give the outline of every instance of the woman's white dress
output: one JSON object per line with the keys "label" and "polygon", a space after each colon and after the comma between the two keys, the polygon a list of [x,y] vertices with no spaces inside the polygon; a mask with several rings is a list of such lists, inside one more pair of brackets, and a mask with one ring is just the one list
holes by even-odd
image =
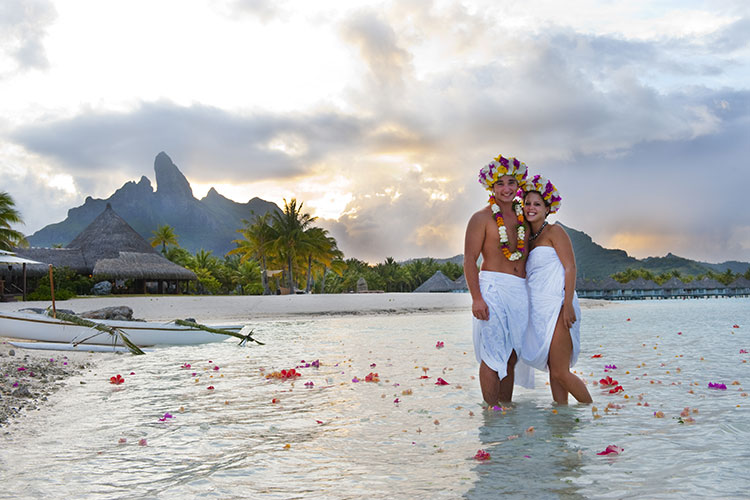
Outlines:
{"label": "woman's white dress", "polygon": [[[530,252],[526,266],[527,277],[526,282],[529,294],[529,322],[521,353],[522,359],[528,364],[540,370],[548,371],[548,359],[550,346],[556,323],[564,300],[565,271],[555,249],[550,246],[537,246]],[[580,351],[580,334],[581,314],[578,298],[574,291],[573,300],[573,306],[577,320],[570,329],[570,335],[573,347],[570,363],[571,368],[576,362]]]}

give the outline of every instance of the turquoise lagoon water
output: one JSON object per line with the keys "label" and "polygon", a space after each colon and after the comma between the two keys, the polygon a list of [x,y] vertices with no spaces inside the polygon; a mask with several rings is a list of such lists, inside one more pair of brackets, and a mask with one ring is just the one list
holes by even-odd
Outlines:
{"label": "turquoise lagoon water", "polygon": [[[255,334],[267,345],[242,348],[232,341],[212,345],[162,348],[143,356],[111,356],[55,394],[51,404],[14,425],[0,439],[0,498],[376,498],[544,498],[744,498],[749,492],[750,396],[750,355],[739,350],[750,350],[750,299],[711,299],[707,300],[630,302],[583,310],[582,353],[575,370],[587,380],[597,411],[590,405],[553,406],[542,372],[534,390],[516,389],[513,405],[504,411],[482,409],[472,345],[470,313],[321,317],[256,323]],[[318,359],[321,366],[296,368],[303,375],[292,382],[267,379],[265,374],[302,365]],[[625,391],[613,394],[592,383],[609,374]],[[609,444],[624,448],[620,455],[598,456]],[[126,383],[114,387],[108,378],[122,373]],[[479,448],[491,454],[486,462],[473,459]],[[709,389],[708,383],[725,383],[726,390]],[[364,382],[369,373],[378,373],[379,382]],[[694,423],[679,416],[686,406]],[[435,385],[438,376],[450,385]],[[618,366],[605,374],[604,365]]]}

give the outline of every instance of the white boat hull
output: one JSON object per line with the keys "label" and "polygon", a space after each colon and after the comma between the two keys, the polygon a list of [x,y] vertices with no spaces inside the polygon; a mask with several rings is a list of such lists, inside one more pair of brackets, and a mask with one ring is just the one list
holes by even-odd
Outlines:
{"label": "white boat hull", "polygon": [[[123,345],[119,338],[114,340],[109,333],[67,322],[44,315],[32,313],[14,312],[16,313],[0,313],[0,336],[45,342],[74,343],[105,345]],[[163,323],[128,321],[88,320],[120,329],[132,343],[140,347],[158,345],[191,345],[226,341],[230,336],[209,332],[199,329],[177,325],[173,323]],[[216,325],[215,328],[238,332],[242,329],[242,325]]]}

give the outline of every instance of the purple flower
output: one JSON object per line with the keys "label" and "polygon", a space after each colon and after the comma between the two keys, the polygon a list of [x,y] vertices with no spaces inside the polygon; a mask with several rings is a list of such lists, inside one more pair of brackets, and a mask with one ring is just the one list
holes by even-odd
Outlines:
{"label": "purple flower", "polygon": [[159,418],[159,421],[165,421],[168,419],[174,418],[173,415],[167,412],[168,413],[165,413],[163,417]]}
{"label": "purple flower", "polygon": [[715,383],[709,382],[708,384],[708,388],[712,389],[721,390],[726,390],[727,388],[725,384],[723,383]]}

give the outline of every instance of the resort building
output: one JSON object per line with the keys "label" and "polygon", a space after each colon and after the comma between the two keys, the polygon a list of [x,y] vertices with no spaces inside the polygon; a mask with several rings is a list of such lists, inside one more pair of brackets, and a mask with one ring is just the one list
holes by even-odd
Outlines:
{"label": "resort building", "polygon": [[107,204],[106,209],[64,248],[19,248],[15,250],[16,255],[42,263],[27,265],[29,276],[40,276],[48,272],[48,264],[57,268],[66,267],[81,274],[91,276],[97,281],[108,281],[115,285],[113,289],[123,289],[126,283],[130,284],[126,291],[137,293],[155,292],[160,293],[181,293],[190,281],[197,280],[195,273],[171,262],[160,254]]}

